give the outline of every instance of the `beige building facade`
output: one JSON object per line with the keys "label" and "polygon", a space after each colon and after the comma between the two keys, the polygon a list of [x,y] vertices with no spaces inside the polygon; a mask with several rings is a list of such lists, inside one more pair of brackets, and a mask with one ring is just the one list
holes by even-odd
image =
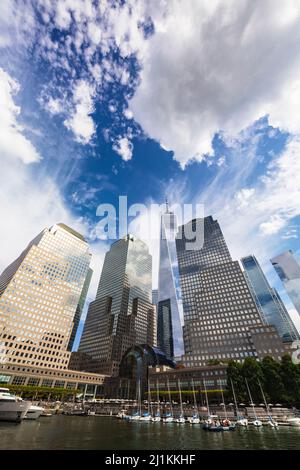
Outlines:
{"label": "beige building facade", "polygon": [[63,224],[55,224],[50,228],[46,228],[33,240],[29,244],[22,254],[12,264],[7,267],[0,277],[0,364],[46,368],[61,370],[67,369],[70,357],[70,353],[67,349],[74,323],[74,318],[89,268],[91,257],[88,245],[83,236]]}

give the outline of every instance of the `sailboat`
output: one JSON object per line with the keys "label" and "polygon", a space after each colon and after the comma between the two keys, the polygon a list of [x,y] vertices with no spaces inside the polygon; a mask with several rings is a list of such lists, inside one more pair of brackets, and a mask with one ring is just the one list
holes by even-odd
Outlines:
{"label": "sailboat", "polygon": [[181,424],[185,423],[185,420],[183,412],[182,398],[181,391],[180,379],[178,379],[179,394],[180,398],[180,415],[177,419],[173,420],[177,423]]}
{"label": "sailboat", "polygon": [[152,416],[151,420],[154,422],[159,422],[161,421],[160,406],[160,402],[159,389],[158,380],[157,382],[157,410],[155,416]]}
{"label": "sailboat", "polygon": [[147,421],[147,422],[151,421],[151,416],[150,407],[151,399],[150,388],[149,379],[148,381],[148,411],[145,412],[141,415],[140,420],[141,421]]}
{"label": "sailboat", "polygon": [[258,378],[258,383],[261,391],[266,408],[266,410],[268,414],[268,420],[267,424],[271,427],[274,428],[278,428],[278,423],[274,420],[273,420],[271,412],[268,404],[267,403],[262,387],[260,382]]}
{"label": "sailboat", "polygon": [[194,412],[192,416],[193,417],[188,418],[188,421],[192,424],[199,424],[200,422],[200,421],[197,404],[195,392],[194,383],[193,377],[192,379],[192,388],[193,392],[194,406]]}
{"label": "sailboat", "polygon": [[219,432],[223,430],[218,418],[219,417],[215,415],[211,415],[210,412],[208,398],[205,379],[203,381],[205,392],[206,401],[207,409],[207,418],[204,423],[202,427],[205,430],[216,432]]}
{"label": "sailboat", "polygon": [[162,422],[163,421],[165,423],[169,423],[174,421],[173,413],[173,409],[172,405],[170,389],[169,383],[169,379],[167,379],[168,394],[169,398],[170,408],[170,412],[167,412],[163,418]]}
{"label": "sailboat", "polygon": [[239,409],[237,403],[235,392],[232,380],[230,379],[232,389],[234,400],[236,411],[237,420],[236,423],[238,426],[242,426],[244,427],[248,426],[248,421],[246,418],[242,417],[239,411]]}
{"label": "sailboat", "polygon": [[227,411],[222,388],[221,382],[219,379],[219,385],[221,393],[222,399],[222,403],[224,407],[225,416],[225,420],[222,420],[221,426],[222,424],[223,431],[231,431],[235,430],[235,425],[231,423],[229,419],[228,418]]}
{"label": "sailboat", "polygon": [[261,427],[262,426],[262,422],[258,419],[255,410],[255,406],[253,402],[250,390],[247,379],[245,378],[246,385],[248,392],[248,393],[250,400],[250,405],[251,405],[253,410],[253,414],[255,418],[255,420],[250,424],[252,424],[257,427]]}
{"label": "sailboat", "polygon": [[138,381],[137,394],[137,410],[131,415],[129,419],[132,420],[140,420],[141,416],[141,389],[140,380]]}

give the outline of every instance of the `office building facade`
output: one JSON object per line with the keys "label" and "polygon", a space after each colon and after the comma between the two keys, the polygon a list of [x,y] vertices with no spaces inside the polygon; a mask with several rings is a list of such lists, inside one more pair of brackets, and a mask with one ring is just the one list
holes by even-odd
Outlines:
{"label": "office building facade", "polygon": [[[238,261],[233,261],[218,222],[210,216],[203,219],[204,240],[203,247],[196,250],[186,250],[187,239],[185,234],[195,232],[198,221],[195,219],[189,223],[189,230],[184,226],[180,226],[180,234],[176,241],[180,281],[182,295],[184,318],[184,341],[185,353],[182,358],[183,364],[190,367],[204,366],[213,361],[224,361],[233,360],[242,361],[247,357],[257,357],[257,353],[251,337],[251,327],[265,327],[264,321],[258,309]],[[266,334],[273,335],[273,332],[266,331]]]}
{"label": "office building facade", "polygon": [[74,319],[76,311],[88,272],[91,256],[88,245],[83,236],[63,224],[58,224],[44,230],[33,240],[29,244],[24,251],[0,276],[0,363],[57,369],[67,369],[70,356],[68,349],[71,334],[74,327]]}
{"label": "office building facade", "polygon": [[275,270],[283,284],[290,299],[294,305],[296,309],[300,316],[300,266],[298,262],[294,256],[293,252],[290,250],[279,255],[271,259],[271,262]]}
{"label": "office building facade", "polygon": [[136,344],[146,343],[152,346],[156,344],[156,311],[152,303],[152,259],[146,244],[131,235],[127,235],[113,244],[105,258],[95,301],[90,303],[84,328],[78,351],[91,357],[90,366],[91,371],[113,375],[117,375],[121,359],[128,348]]}
{"label": "office building facade", "polygon": [[278,294],[269,284],[255,256],[251,255],[241,259],[245,276],[258,308],[267,324],[275,326],[280,337],[285,341],[293,341],[299,339],[299,335],[285,307]]}

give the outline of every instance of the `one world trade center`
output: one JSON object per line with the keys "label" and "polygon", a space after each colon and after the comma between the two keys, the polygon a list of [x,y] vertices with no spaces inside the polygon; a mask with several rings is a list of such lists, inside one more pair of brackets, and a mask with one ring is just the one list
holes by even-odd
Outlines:
{"label": "one world trade center", "polygon": [[183,355],[183,346],[182,329],[174,280],[173,270],[175,247],[175,238],[177,230],[177,223],[175,214],[169,210],[167,202],[166,209],[161,216],[160,244],[159,263],[159,267],[157,317],[157,335],[158,347],[165,353],[168,358],[173,359]]}

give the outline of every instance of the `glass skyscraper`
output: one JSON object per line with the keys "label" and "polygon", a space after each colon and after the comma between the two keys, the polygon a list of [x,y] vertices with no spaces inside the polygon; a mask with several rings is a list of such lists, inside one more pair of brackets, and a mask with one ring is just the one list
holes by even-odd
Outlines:
{"label": "glass skyscraper", "polygon": [[[222,361],[230,359],[240,361],[249,356],[257,357],[257,350],[254,343],[254,336],[264,337],[268,344],[275,342],[278,350],[281,340],[271,327],[266,327],[238,262],[233,261],[230,254],[218,222],[210,216],[204,218],[204,241],[202,249],[190,250],[185,247],[189,240],[185,234],[195,230],[196,224],[200,225],[198,218],[179,228],[179,236],[176,241],[180,280],[182,295],[184,318],[184,340],[185,354],[182,359],[185,366],[203,366],[214,360]],[[268,347],[266,354],[272,350]]]}
{"label": "glass skyscraper", "polygon": [[29,244],[22,254],[12,264],[7,267],[0,277],[0,362],[39,367],[45,367],[55,369],[67,369],[71,353],[67,351],[74,325],[74,319],[76,311],[88,272],[91,256],[88,245],[82,235],[63,224],[58,224],[44,230],[33,240]]}
{"label": "glass skyscraper", "polygon": [[90,284],[93,273],[93,269],[89,268],[84,284],[82,290],[76,310],[74,318],[74,323],[72,331],[69,342],[68,349],[70,351],[72,351],[76,335],[81,317],[86,299]]}
{"label": "glass skyscraper", "polygon": [[111,375],[117,375],[120,362],[126,350],[133,345],[146,343],[152,346],[156,344],[156,321],[155,308],[152,304],[152,259],[146,244],[133,236],[128,235],[113,244],[106,254],[95,301],[90,303],[78,352],[87,354],[91,359],[90,368],[95,372],[101,372]]}
{"label": "glass skyscraper", "polygon": [[280,279],[285,287],[286,291],[300,316],[300,266],[298,262],[294,256],[292,251],[290,250],[279,255],[271,259],[271,262]]}
{"label": "glass skyscraper", "polygon": [[166,355],[170,360],[183,354],[183,338],[174,279],[172,265],[172,259],[170,250],[174,247],[175,237],[177,230],[177,226],[175,214],[169,211],[167,204],[166,210],[161,216],[160,246],[159,259],[158,301],[157,308],[157,338],[158,346]]}
{"label": "glass skyscraper", "polygon": [[291,341],[299,339],[299,335],[288,313],[277,292],[271,288],[255,256],[251,255],[241,259],[241,261],[245,271],[246,279],[252,292],[258,306],[266,323],[275,326],[279,334],[284,341]]}

